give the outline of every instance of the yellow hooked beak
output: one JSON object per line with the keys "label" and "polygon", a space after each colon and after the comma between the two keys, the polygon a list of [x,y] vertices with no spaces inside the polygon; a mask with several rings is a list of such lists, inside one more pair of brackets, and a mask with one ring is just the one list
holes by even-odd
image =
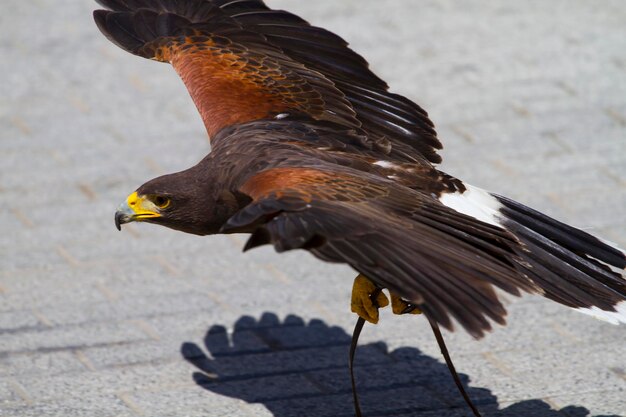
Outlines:
{"label": "yellow hooked beak", "polygon": [[152,218],[161,217],[158,207],[151,201],[144,196],[140,196],[135,192],[128,196],[125,202],[120,205],[115,214],[115,224],[118,230],[121,230],[121,225],[135,221],[141,221]]}

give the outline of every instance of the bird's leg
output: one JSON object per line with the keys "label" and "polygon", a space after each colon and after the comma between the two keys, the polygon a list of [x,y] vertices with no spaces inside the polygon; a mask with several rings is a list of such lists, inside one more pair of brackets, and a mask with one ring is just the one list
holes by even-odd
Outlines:
{"label": "bird's leg", "polygon": [[376,325],[379,319],[379,313],[378,309],[389,305],[389,301],[385,294],[370,280],[360,273],[354,280],[351,299],[351,311],[355,313],[365,320]]}
{"label": "bird's leg", "polygon": [[399,296],[393,293],[390,293],[391,297],[391,304],[393,313],[398,315],[409,314],[421,314],[422,312],[417,306],[403,299]]}

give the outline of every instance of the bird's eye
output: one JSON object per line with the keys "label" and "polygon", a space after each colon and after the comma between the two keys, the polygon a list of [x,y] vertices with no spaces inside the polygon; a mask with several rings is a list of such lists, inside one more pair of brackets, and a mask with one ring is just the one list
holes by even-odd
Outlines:
{"label": "bird's eye", "polygon": [[171,201],[169,198],[161,196],[156,196],[154,199],[154,201],[155,205],[161,209],[165,209],[166,208],[170,205]]}

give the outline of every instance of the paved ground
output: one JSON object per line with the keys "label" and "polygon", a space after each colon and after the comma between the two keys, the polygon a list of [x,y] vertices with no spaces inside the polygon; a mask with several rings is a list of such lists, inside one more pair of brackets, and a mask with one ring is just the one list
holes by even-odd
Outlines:
{"label": "paved ground", "polygon": [[[91,22],[92,1],[85,0],[8,0],[0,19],[0,202],[0,416],[267,416],[282,417],[351,416],[351,405],[346,365],[348,335],[354,320],[347,307],[352,273],[346,268],[322,264],[303,252],[277,256],[268,248],[241,255],[242,237],[195,238],[152,226],[135,226],[118,233],[113,226],[113,211],[131,190],[153,176],[190,166],[209,150],[201,122],[181,82],[169,67],[127,55],[106,41]],[[272,5],[289,8],[345,36],[395,88],[428,108],[446,145],[444,168],[477,185],[517,198],[561,219],[626,246],[626,4],[622,0],[491,2],[469,1],[364,0],[277,2]],[[455,360],[486,416],[584,417],[626,415],[626,328],[609,326],[539,299],[510,300],[510,324],[477,343],[460,332],[447,336]],[[468,416],[451,383],[424,319],[384,316],[380,327],[366,327],[358,360],[358,376],[367,416]]]}

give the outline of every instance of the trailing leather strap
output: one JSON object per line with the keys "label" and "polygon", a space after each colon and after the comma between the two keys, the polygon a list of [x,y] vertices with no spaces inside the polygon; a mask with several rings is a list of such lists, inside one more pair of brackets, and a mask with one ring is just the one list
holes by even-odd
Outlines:
{"label": "trailing leather strap", "polygon": [[361,413],[355,381],[353,365],[354,358],[358,341],[361,331],[365,323],[365,319],[359,316],[357,321],[353,332],[351,345],[349,355],[349,368],[351,380],[353,399],[356,417],[362,417],[362,413]]}
{"label": "trailing leather strap", "polygon": [[444,357],[449,370],[453,378],[455,383],[461,394],[472,411],[475,417],[482,417],[480,413],[475,406],[471,400],[469,396],[465,390],[461,381],[456,371],[451,359],[441,332],[437,323],[433,321],[427,317],[439,346],[442,353]]}
{"label": "trailing leather strap", "polygon": [[[354,358],[359,338],[366,320],[359,316],[354,328],[349,355],[349,367],[355,412],[355,417],[362,417],[357,392],[353,366]],[[370,295],[371,302],[374,307],[379,308],[377,299],[382,290],[381,288],[376,288]]]}
{"label": "trailing leather strap", "polygon": [[[465,390],[451,359],[441,332],[436,322],[428,319],[443,356],[456,385],[468,406],[472,411],[475,417],[483,417],[473,403]],[[352,338],[349,354],[349,368],[355,413],[355,417],[362,417],[355,380],[353,364],[359,337],[366,321],[359,316],[354,328]]]}

